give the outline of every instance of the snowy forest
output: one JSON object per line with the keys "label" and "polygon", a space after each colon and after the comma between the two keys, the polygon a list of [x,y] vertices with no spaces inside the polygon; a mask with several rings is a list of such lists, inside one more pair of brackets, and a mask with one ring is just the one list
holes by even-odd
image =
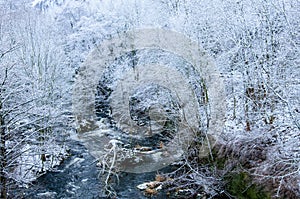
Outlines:
{"label": "snowy forest", "polygon": [[208,198],[300,198],[300,0],[45,0],[0,0],[0,198]]}

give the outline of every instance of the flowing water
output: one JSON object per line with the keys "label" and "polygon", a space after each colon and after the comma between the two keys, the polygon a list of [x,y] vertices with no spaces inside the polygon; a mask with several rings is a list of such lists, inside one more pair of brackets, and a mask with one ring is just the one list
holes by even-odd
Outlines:
{"label": "flowing water", "polygon": [[[107,198],[102,196],[103,186],[99,178],[99,167],[97,167],[95,158],[89,154],[87,150],[80,142],[71,140],[69,143],[70,151],[70,156],[59,166],[55,172],[49,172],[39,178],[27,189],[22,191],[23,198],[27,199],[44,199],[57,198],[61,199],[82,198],[88,199],[97,198]],[[117,186],[114,187],[117,193],[117,198],[147,198],[142,191],[138,190],[135,186],[147,181],[153,181],[157,172],[151,172],[142,174],[120,173],[120,180]],[[161,193],[154,198],[166,198],[165,193]],[[168,171],[168,168],[163,169]]]}

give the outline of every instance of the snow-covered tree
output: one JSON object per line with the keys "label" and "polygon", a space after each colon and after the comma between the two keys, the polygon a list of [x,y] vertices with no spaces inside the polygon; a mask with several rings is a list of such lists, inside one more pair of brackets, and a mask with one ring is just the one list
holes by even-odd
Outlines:
{"label": "snow-covered tree", "polygon": [[[186,1],[182,0],[163,0],[159,1],[123,1],[105,2],[89,7],[92,1],[72,1],[68,4],[64,4],[63,10],[68,10],[69,15],[59,15],[72,22],[72,33],[68,42],[69,56],[74,58],[76,68],[83,62],[89,50],[106,38],[110,38],[112,34],[137,28],[152,27],[174,30],[183,33],[197,42],[215,59],[217,66],[225,81],[227,108],[227,116],[224,136],[227,142],[232,142],[236,140],[242,140],[243,135],[253,140],[258,136],[271,139],[273,143],[268,146],[271,162],[265,162],[264,167],[272,167],[283,161],[286,166],[284,171],[269,173],[274,178],[285,176],[290,176],[287,168],[293,168],[291,174],[299,171],[299,56],[299,1],[295,0],[285,1],[245,0],[241,1],[221,0]],[[76,12],[71,10],[74,6],[78,9]],[[282,150],[287,152],[282,155]]]}
{"label": "snow-covered tree", "polygon": [[7,193],[12,194],[13,185],[22,185],[31,181],[39,175],[59,163],[65,152],[64,144],[63,142],[66,137],[67,128],[70,123],[69,112],[69,79],[68,69],[58,34],[53,31],[48,30],[55,25],[45,17],[38,15],[34,10],[30,10],[25,3],[11,9],[1,9],[0,34],[1,49],[0,50],[0,79],[1,83],[0,104],[1,134],[0,133],[1,147],[1,165],[0,169],[1,177],[1,197],[7,198]]}
{"label": "snow-covered tree", "polygon": [[[113,35],[140,28],[158,28],[175,30],[187,36],[198,43],[215,61],[225,83],[227,108],[224,135],[224,140],[220,139],[230,146],[237,142],[245,142],[244,136],[251,142],[257,142],[257,136],[262,140],[270,139],[271,143],[264,147],[268,154],[268,160],[258,166],[255,175],[259,177],[279,180],[279,193],[287,178],[297,174],[295,178],[299,178],[299,115],[299,78],[299,44],[300,4],[299,0],[239,0],[235,1],[229,0],[160,0],[138,1],[133,0],[123,1],[119,0],[111,1],[76,0],[36,0],[31,4],[38,12],[33,12],[23,9],[22,15],[14,13],[22,1],[14,1],[5,4],[9,9],[2,9],[1,22],[1,67],[7,69],[1,71],[2,80],[7,79],[3,85],[1,95],[3,99],[1,107],[7,107],[24,103],[22,109],[14,108],[21,113],[10,112],[8,116],[2,114],[4,127],[9,127],[7,118],[17,115],[16,119],[19,123],[12,121],[19,128],[26,129],[12,133],[21,139],[30,128],[36,139],[27,139],[31,146],[36,146],[36,152],[40,155],[46,154],[46,143],[56,138],[57,126],[57,121],[66,121],[60,117],[69,99],[64,95],[68,86],[63,86],[68,78],[68,67],[77,70],[86,59],[89,52],[100,44],[106,39],[110,39]],[[279,166],[283,169],[277,171],[271,170]],[[15,96],[8,99],[4,96]],[[260,172],[267,170],[267,174]],[[25,119],[19,119],[19,115]],[[8,139],[6,144],[10,143]]]}

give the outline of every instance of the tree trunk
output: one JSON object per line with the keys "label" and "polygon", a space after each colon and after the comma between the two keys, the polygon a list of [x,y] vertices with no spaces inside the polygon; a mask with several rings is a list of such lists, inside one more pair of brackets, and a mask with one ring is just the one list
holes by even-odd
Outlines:
{"label": "tree trunk", "polygon": [[6,162],[6,155],[5,136],[5,124],[4,119],[2,113],[2,104],[0,101],[0,185],[1,187],[0,198],[6,199],[7,197],[7,180],[5,172]]}

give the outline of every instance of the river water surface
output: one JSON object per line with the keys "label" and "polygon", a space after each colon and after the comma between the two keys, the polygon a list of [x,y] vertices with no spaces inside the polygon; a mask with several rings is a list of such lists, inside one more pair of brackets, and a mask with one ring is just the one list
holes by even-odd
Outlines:
{"label": "river water surface", "polygon": [[[22,191],[23,197],[27,199],[44,199],[57,198],[61,199],[82,198],[88,199],[97,198],[107,198],[102,196],[103,186],[99,177],[99,167],[96,166],[96,159],[92,156],[91,156],[87,150],[80,142],[72,140],[68,144],[70,148],[70,156],[59,166],[55,172],[53,171],[47,173],[39,178],[27,189]],[[115,189],[117,193],[117,198],[147,198],[142,191],[138,190],[135,186],[148,181],[153,181],[157,172],[148,172],[150,173],[139,174],[121,173],[119,182]],[[155,198],[166,198],[166,196],[163,192],[155,196]],[[165,171],[170,169],[164,168]]]}

